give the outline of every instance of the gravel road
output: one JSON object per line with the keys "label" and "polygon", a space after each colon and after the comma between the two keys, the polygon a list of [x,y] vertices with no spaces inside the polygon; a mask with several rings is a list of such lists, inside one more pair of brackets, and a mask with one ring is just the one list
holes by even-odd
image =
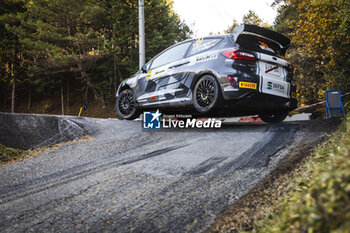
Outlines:
{"label": "gravel road", "polygon": [[137,232],[199,232],[205,230],[214,220],[216,216],[250,189],[273,169],[283,157],[295,148],[302,145],[313,146],[322,140],[323,135],[334,130],[337,124],[330,120],[322,120],[299,122],[287,122],[276,125],[227,123],[221,129],[209,130],[142,130],[140,122],[121,121],[116,119],[68,118],[79,125],[88,128],[93,140],[76,142],[45,150],[34,157],[0,167],[0,232],[7,232]]}

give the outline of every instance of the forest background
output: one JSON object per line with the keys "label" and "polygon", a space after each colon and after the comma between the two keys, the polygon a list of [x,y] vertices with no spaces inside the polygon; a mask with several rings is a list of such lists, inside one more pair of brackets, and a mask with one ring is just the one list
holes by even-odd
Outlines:
{"label": "forest background", "polygon": [[[77,115],[81,106],[87,107],[85,115],[99,117],[116,117],[114,107],[116,90],[120,82],[138,70],[138,1],[134,0],[1,0],[0,15],[0,111]],[[350,59],[349,55],[350,45],[350,3],[345,0],[275,0],[271,6],[277,8],[278,13],[273,25],[269,25],[253,11],[247,12],[241,20],[234,19],[232,25],[224,33],[230,33],[236,25],[243,23],[255,24],[275,30],[291,38],[292,44],[287,54],[287,59],[295,66],[294,81],[298,85],[297,96],[300,106],[316,102],[325,99],[325,90],[342,89],[343,93],[350,91],[349,75],[350,71]],[[146,61],[150,59],[164,49],[175,43],[191,38],[192,32],[188,25],[173,11],[173,0],[145,0]],[[321,110],[313,108],[306,110],[316,112]]]}

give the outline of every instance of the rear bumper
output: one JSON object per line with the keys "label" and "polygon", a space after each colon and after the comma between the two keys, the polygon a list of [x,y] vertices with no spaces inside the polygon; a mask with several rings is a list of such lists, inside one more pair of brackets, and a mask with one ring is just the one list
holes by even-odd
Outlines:
{"label": "rear bumper", "polygon": [[221,82],[221,88],[223,97],[226,103],[234,105],[242,105],[241,108],[250,108],[277,109],[285,109],[292,110],[297,107],[296,92],[296,86],[288,82],[283,82],[279,81],[280,83],[284,83],[286,94],[279,96],[278,93],[268,93],[266,86],[266,81],[266,79],[264,83],[264,78],[260,77],[257,75],[244,75],[236,75],[238,79],[237,84],[239,85],[233,86],[229,83]]}
{"label": "rear bumper", "polygon": [[259,114],[265,112],[292,111],[297,108],[297,100],[293,98],[286,98],[268,94],[261,93],[257,90],[240,90],[236,91],[223,92],[226,96],[225,101],[225,108],[234,110],[235,111],[240,111],[241,109],[248,112],[250,114],[255,114],[253,113]]}

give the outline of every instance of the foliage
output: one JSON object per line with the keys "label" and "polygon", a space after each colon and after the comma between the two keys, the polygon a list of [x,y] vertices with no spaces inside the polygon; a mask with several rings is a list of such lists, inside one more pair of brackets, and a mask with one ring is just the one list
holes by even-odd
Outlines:
{"label": "foliage", "polygon": [[[63,81],[73,78],[79,78],[83,83],[84,90],[91,90],[93,95],[104,102],[105,98],[116,96],[112,87],[117,86],[118,82],[127,77],[138,69],[138,1],[130,0],[123,1],[115,0],[55,0],[51,1],[43,0],[5,0],[8,4],[0,7],[0,26],[3,30],[0,36],[1,51],[0,56],[1,67],[10,67],[2,50],[10,46],[17,41],[18,61],[22,80],[34,84],[36,92],[43,96],[55,94],[54,90],[61,86]],[[187,25],[183,23],[172,9],[172,1],[166,0],[151,0],[145,1],[146,29],[146,54],[149,59],[167,47],[190,36],[191,32]],[[4,76],[10,77],[9,69],[0,70]],[[71,90],[72,93],[79,93],[82,89]]]}
{"label": "foliage", "polygon": [[9,162],[10,161],[19,159],[24,157],[28,154],[26,152],[22,151],[22,150],[5,147],[5,146],[0,144],[0,164],[3,163]]}
{"label": "foliage", "polygon": [[350,63],[349,54],[350,50],[350,24],[349,20],[350,6],[348,2],[341,0],[337,1],[333,0],[276,0],[274,5],[279,4],[279,14],[275,22],[275,29],[282,33],[286,34],[292,38],[292,46],[288,54],[289,60],[296,66],[295,80],[298,87],[298,94],[300,103],[311,103],[324,98],[325,94],[325,90],[341,88],[344,93],[350,90],[350,84],[348,80]]}
{"label": "foliage", "polygon": [[350,142],[350,118],[348,117],[340,131],[324,145],[318,149],[312,157],[306,164],[297,178],[291,178],[290,183],[298,183],[293,192],[287,193],[276,202],[276,206],[272,206],[267,214],[265,219],[255,223],[254,231],[259,232],[349,232],[350,226]]}
{"label": "foliage", "polygon": [[263,21],[253,10],[249,10],[247,14],[244,15],[242,20],[244,24],[251,24],[263,27],[270,27],[270,25],[266,22]]}
{"label": "foliage", "polygon": [[[265,21],[258,16],[257,13],[252,10],[250,10],[243,16],[242,20],[243,24],[251,24],[263,27],[270,27],[270,25]],[[236,19],[233,19],[233,24],[227,28],[224,32],[227,33],[232,33],[233,29],[240,24]]]}
{"label": "foliage", "polygon": [[237,26],[239,26],[239,22],[235,19],[233,19],[233,21],[232,25],[227,28],[224,32],[228,34],[233,32],[234,28]]}
{"label": "foliage", "polygon": [[292,4],[289,0],[276,0],[272,3],[272,7],[277,8],[277,15],[274,22],[273,29],[287,36],[292,32],[292,29],[287,25],[293,20],[297,20],[299,16],[299,12],[297,8],[296,4]]}
{"label": "foliage", "polygon": [[0,91],[4,93],[8,92],[9,88],[13,81],[14,71],[16,67],[16,72],[20,62],[18,58],[18,54],[20,50],[20,44],[18,38],[13,34],[6,29],[6,25],[17,25],[19,22],[15,15],[24,11],[25,11],[24,4],[22,0],[2,0],[0,7]]}

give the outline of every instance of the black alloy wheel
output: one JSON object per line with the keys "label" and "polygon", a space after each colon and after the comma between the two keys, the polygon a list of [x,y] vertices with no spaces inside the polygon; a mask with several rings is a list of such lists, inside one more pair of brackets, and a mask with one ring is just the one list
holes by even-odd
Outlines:
{"label": "black alloy wheel", "polygon": [[220,89],[218,83],[214,77],[210,75],[205,75],[199,79],[194,88],[193,95],[193,99],[194,105],[197,111],[201,113],[208,113],[212,111],[218,107],[221,97]]}
{"label": "black alloy wheel", "polygon": [[124,90],[118,95],[116,103],[116,109],[119,116],[124,119],[131,120],[136,118],[139,116],[139,112],[137,108],[135,106],[135,99],[133,91],[131,89],[128,89]]}

